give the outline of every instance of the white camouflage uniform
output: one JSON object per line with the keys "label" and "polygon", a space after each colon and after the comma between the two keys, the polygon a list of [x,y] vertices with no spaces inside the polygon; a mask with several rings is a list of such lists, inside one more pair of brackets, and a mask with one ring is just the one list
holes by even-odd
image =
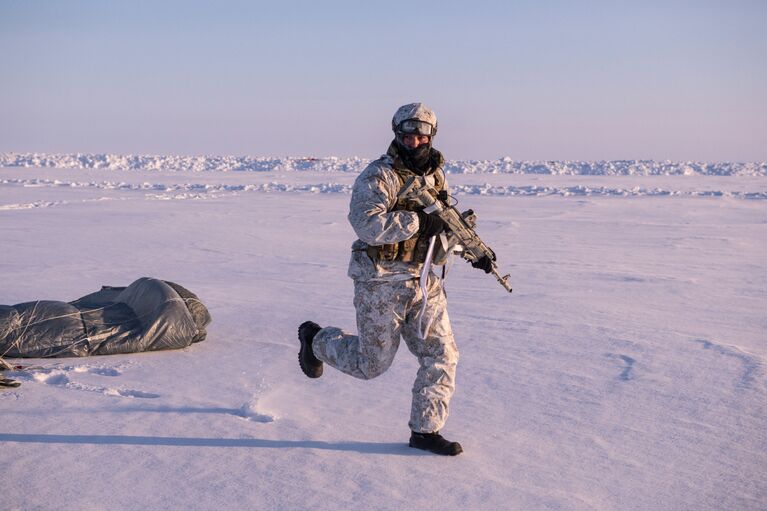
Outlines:
{"label": "white camouflage uniform", "polygon": [[349,334],[336,327],[324,327],[313,339],[313,352],[318,359],[345,373],[361,379],[372,379],[384,373],[392,363],[402,337],[410,351],[418,358],[419,368],[412,391],[413,397],[409,425],[412,431],[423,433],[437,432],[443,427],[448,415],[448,406],[455,387],[455,376],[458,354],[446,309],[446,297],[439,278],[432,273],[429,277],[426,317],[432,321],[424,341],[419,332],[419,322],[423,296],[418,277],[423,265],[415,262],[374,260],[364,251],[367,247],[399,242],[411,238],[418,232],[419,224],[417,213],[403,210],[393,211],[402,183],[393,169],[392,156],[386,155],[368,165],[355,181],[348,218],[359,239],[353,243],[348,275],[354,280],[354,298],[358,335]]}

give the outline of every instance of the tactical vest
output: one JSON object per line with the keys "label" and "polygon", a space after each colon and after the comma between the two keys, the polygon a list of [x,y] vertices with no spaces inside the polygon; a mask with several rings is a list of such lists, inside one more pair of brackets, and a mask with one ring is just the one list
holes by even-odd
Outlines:
{"label": "tactical vest", "polygon": [[[417,235],[401,242],[368,247],[367,252],[370,257],[375,260],[423,263],[426,259],[430,238]],[[439,192],[443,191],[445,187],[445,176],[441,166],[428,175],[427,179],[433,178],[433,185],[430,192],[436,199]],[[412,201],[398,198],[391,211],[418,211],[423,207]],[[392,168],[399,181],[400,186],[398,191],[401,190],[409,177],[416,175],[408,169],[393,165]]]}

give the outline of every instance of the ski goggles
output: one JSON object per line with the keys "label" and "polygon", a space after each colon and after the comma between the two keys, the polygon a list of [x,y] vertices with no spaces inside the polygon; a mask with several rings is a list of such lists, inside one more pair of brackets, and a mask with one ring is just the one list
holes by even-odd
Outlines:
{"label": "ski goggles", "polygon": [[433,136],[436,132],[436,128],[427,122],[411,119],[400,122],[402,123],[398,124],[397,131],[405,134],[411,134]]}

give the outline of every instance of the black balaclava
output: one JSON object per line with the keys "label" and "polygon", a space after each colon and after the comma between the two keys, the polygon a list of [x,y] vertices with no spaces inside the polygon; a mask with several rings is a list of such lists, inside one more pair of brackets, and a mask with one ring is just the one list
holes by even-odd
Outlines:
{"label": "black balaclava", "polygon": [[400,142],[400,135],[395,136],[395,143],[400,157],[405,165],[412,170],[423,174],[430,170],[432,162],[432,141],[431,136],[428,144],[423,144],[413,149],[409,148]]}

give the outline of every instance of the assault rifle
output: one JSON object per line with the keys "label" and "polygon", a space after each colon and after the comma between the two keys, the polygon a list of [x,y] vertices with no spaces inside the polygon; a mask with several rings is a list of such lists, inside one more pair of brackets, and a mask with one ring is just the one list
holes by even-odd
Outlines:
{"label": "assault rifle", "polygon": [[476,216],[471,209],[461,214],[454,206],[447,204],[447,197],[435,197],[430,191],[432,187],[426,178],[413,176],[408,179],[398,195],[400,199],[410,200],[423,207],[423,211],[428,214],[437,214],[448,226],[448,247],[459,253],[466,260],[474,263],[486,255],[492,262],[491,272],[498,281],[508,292],[512,292],[512,288],[508,280],[510,275],[501,276],[498,272],[495,254],[481,239],[474,229],[476,222]]}

